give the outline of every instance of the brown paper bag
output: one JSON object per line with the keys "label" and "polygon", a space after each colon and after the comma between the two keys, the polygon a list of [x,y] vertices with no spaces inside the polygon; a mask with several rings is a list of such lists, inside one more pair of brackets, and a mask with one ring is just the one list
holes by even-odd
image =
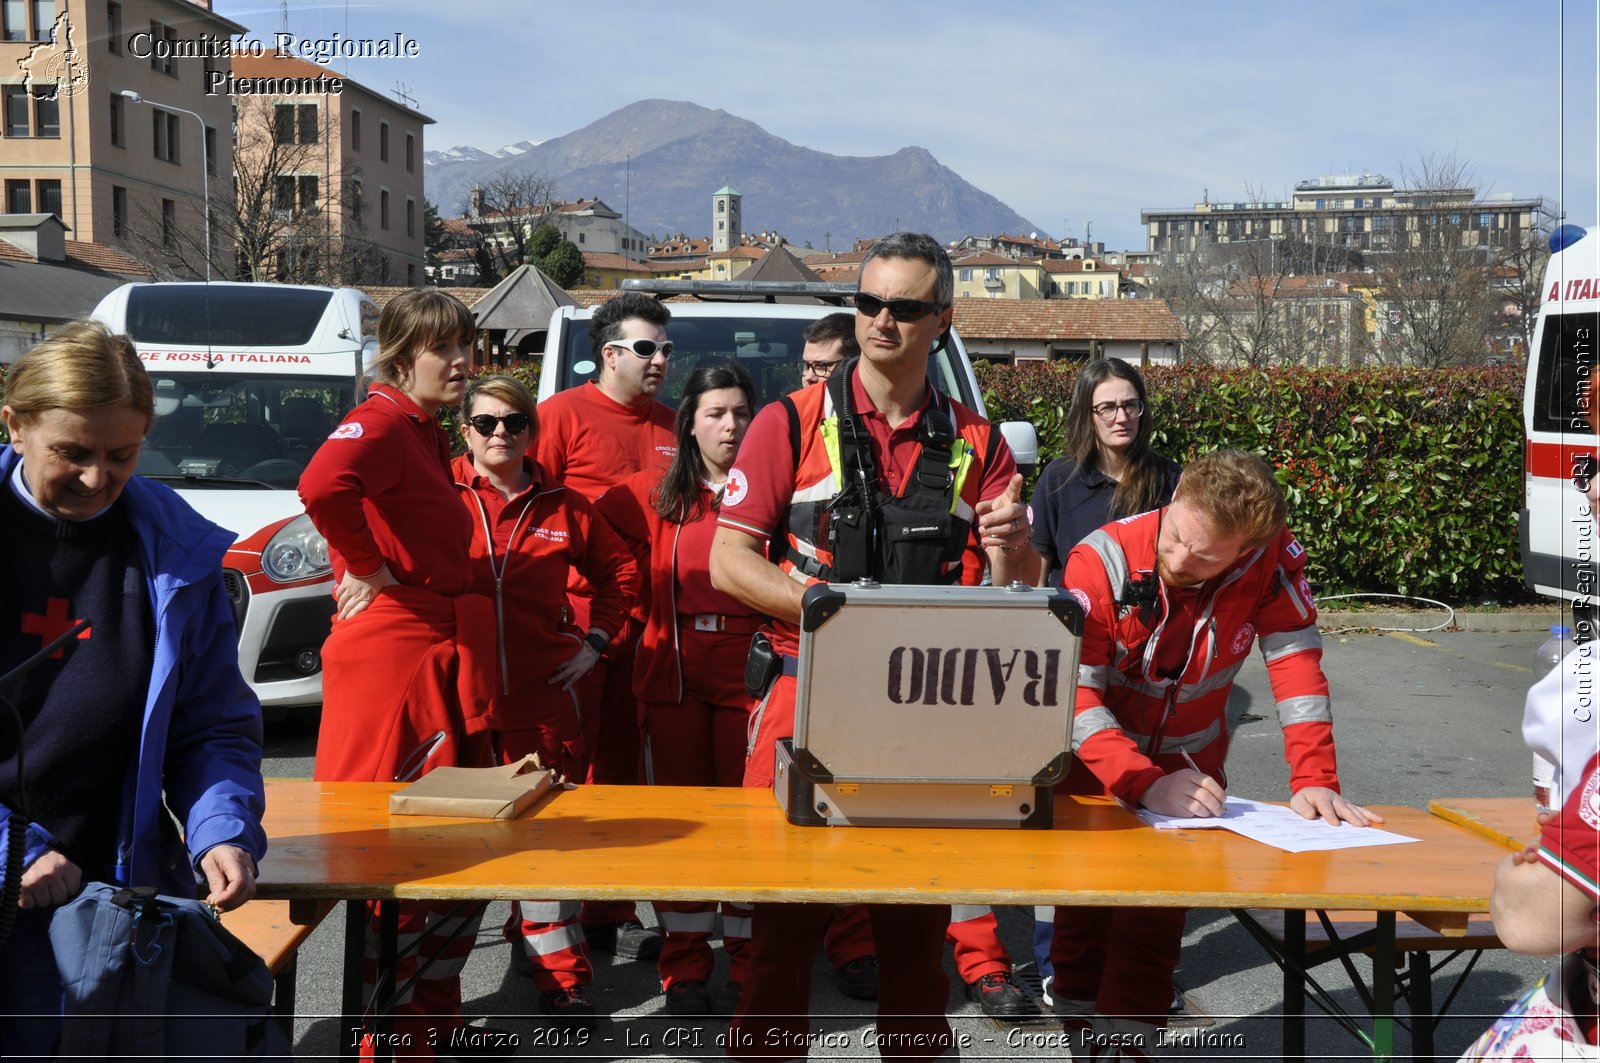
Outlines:
{"label": "brown paper bag", "polygon": [[542,768],[536,755],[528,755],[515,764],[483,768],[441,767],[391,795],[390,812],[395,815],[422,815],[447,817],[508,819],[517,817],[561,781],[552,770]]}

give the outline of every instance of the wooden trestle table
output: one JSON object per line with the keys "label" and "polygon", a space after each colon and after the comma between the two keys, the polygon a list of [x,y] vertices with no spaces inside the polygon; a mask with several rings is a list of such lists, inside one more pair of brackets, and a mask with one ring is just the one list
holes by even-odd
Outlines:
{"label": "wooden trestle table", "polygon": [[[1291,949],[1298,924],[1302,950],[1305,911],[1356,909],[1377,912],[1373,1017],[1375,1056],[1392,1054],[1394,913],[1400,912],[1444,934],[1464,931],[1469,914],[1486,911],[1494,868],[1505,850],[1420,808],[1381,807],[1387,829],[1420,839],[1417,843],[1293,855],[1222,830],[1156,831],[1108,798],[1058,797],[1052,830],[790,826],[770,791],[723,788],[588,786],[557,793],[517,820],[491,821],[389,815],[387,798],[397,785],[272,780],[266,789],[270,852],[259,869],[258,896],[311,904],[327,899],[626,899],[1114,906],[1284,910]],[[345,1012],[359,1015],[363,908],[352,903],[346,929]],[[1285,1015],[1305,1002],[1285,1000]]]}

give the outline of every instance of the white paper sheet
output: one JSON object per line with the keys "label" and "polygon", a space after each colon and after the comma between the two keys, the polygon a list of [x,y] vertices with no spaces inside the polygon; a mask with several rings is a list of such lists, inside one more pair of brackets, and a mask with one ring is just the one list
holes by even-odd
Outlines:
{"label": "white paper sheet", "polygon": [[1414,842],[1418,840],[1374,827],[1359,828],[1346,824],[1328,824],[1320,819],[1306,820],[1288,807],[1229,796],[1225,800],[1223,815],[1216,817],[1175,817],[1163,816],[1145,809],[1135,809],[1135,815],[1157,829],[1226,829],[1265,844],[1290,852],[1322,851]]}

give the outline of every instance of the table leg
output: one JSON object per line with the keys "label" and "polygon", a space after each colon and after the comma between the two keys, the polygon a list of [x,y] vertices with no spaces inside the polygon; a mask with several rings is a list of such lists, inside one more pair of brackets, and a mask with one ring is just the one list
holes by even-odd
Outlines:
{"label": "table leg", "polygon": [[1434,1012],[1431,978],[1432,972],[1432,958],[1428,953],[1417,951],[1410,954],[1409,1002],[1411,1017],[1413,1060],[1431,1060],[1434,1056],[1434,1035],[1438,1020]]}
{"label": "table leg", "polygon": [[375,1063],[393,1060],[394,1008],[396,977],[399,901],[387,901],[379,904],[379,917],[378,980],[374,992],[374,1023],[379,1036],[378,1048],[373,1057]]}
{"label": "table leg", "polygon": [[1375,1060],[1392,1061],[1394,1057],[1395,1025],[1395,1003],[1396,917],[1394,911],[1380,911],[1376,914],[1376,935],[1373,954],[1373,1051]]}
{"label": "table leg", "polygon": [[362,975],[368,915],[365,903],[358,900],[345,901],[346,919],[344,942],[343,981],[341,1008],[343,1019],[339,1048],[341,1058],[359,1058],[359,1037],[363,1027],[364,1000]]}
{"label": "table leg", "polygon": [[1305,1055],[1306,1031],[1306,986],[1305,911],[1296,909],[1284,910],[1284,953],[1289,962],[1284,966],[1283,1009],[1283,1046],[1285,1059],[1303,1059]]}

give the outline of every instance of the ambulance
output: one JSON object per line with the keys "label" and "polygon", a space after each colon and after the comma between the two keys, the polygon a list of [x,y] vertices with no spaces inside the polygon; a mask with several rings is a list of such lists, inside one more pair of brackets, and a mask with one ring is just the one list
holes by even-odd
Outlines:
{"label": "ambulance", "polygon": [[283,708],[321,704],[321,647],[330,630],[334,608],[328,547],[303,511],[297,492],[298,480],[309,459],[355,402],[359,376],[376,350],[377,303],[357,289],[250,283],[127,283],[106,295],[93,314],[114,331],[130,334],[153,382],[156,415],[143,450],[137,474],[168,484],[203,515],[238,537],[225,557],[223,575],[238,626],[240,670],[266,708]]}
{"label": "ambulance", "polygon": [[1543,291],[1527,371],[1524,396],[1525,462],[1525,505],[1520,514],[1520,542],[1525,584],[1536,593],[1572,602],[1575,637],[1581,642],[1595,637],[1600,588],[1596,584],[1600,545],[1586,499],[1572,485],[1574,474],[1587,472],[1598,452],[1596,434],[1600,390],[1595,387],[1600,320],[1600,232],[1564,224],[1550,238],[1551,255],[1542,286]]}

